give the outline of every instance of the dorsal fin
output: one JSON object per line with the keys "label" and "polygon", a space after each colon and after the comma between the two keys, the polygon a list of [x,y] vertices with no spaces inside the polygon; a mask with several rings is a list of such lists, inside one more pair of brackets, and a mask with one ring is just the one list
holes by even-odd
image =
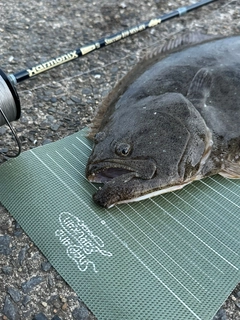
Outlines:
{"label": "dorsal fin", "polygon": [[[129,86],[132,83],[145,71],[148,66],[154,63],[154,61],[159,61],[171,53],[178,51],[187,47],[191,45],[198,44],[212,40],[220,38],[220,37],[198,33],[189,33],[181,35],[166,41],[158,47],[154,48],[152,51],[148,51],[144,58],[139,61],[133,69],[126,74],[117,84],[114,88],[104,99],[102,103],[97,111],[91,124],[90,129],[88,134],[88,138],[92,139],[99,130],[101,126],[104,116],[109,108],[114,105]],[[161,54],[161,58],[159,57]]]}

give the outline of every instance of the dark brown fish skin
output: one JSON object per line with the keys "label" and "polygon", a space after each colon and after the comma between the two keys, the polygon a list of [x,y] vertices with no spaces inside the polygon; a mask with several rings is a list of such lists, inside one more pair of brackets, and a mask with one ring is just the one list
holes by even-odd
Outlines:
{"label": "dark brown fish skin", "polygon": [[107,181],[104,185],[94,196],[94,200],[102,206],[108,207],[120,202],[130,200],[157,190],[175,186],[182,186],[194,180],[218,173],[231,178],[240,178],[240,50],[240,35],[195,45],[177,52],[166,53],[152,60],[152,64],[146,63],[146,68],[140,76],[128,86],[125,92],[115,99],[114,103],[110,103],[99,127],[99,133],[96,137],[93,151],[89,159],[86,170],[86,176],[92,181],[100,182],[104,169],[107,174],[109,168],[125,168],[126,172]]}

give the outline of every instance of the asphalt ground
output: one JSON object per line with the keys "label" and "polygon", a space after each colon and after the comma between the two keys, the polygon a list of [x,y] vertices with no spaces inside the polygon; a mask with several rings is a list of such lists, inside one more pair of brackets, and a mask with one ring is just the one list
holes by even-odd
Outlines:
{"label": "asphalt ground", "polygon": [[[25,81],[17,86],[22,106],[22,118],[13,124],[22,143],[23,150],[28,150],[35,147],[56,141],[81,129],[91,122],[92,116],[103,98],[126,73],[149,51],[158,46],[167,39],[188,32],[199,32],[225,36],[240,33],[240,1],[219,0],[214,3],[199,9],[179,18],[174,19],[113,44]],[[159,0],[139,1],[135,0],[118,1],[114,0],[110,1],[72,0],[67,2],[62,0],[24,1],[2,0],[0,4],[0,32],[1,36],[0,59],[0,68],[8,74],[14,73],[62,55],[91,42],[178,8],[196,2],[177,0],[173,1]],[[89,309],[47,261],[38,249],[4,207],[0,206],[0,316],[4,319],[96,319]],[[214,319],[240,319],[240,284],[237,285]],[[8,127],[2,126],[0,130],[0,152],[15,150],[15,143]],[[0,154],[0,163],[7,160]]]}

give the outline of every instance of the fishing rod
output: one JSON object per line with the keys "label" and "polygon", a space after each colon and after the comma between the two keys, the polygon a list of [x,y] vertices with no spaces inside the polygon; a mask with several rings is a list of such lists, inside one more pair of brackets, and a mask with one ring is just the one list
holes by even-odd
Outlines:
{"label": "fishing rod", "polygon": [[134,26],[98,40],[62,55],[58,57],[37,65],[31,68],[23,70],[13,74],[7,75],[0,69],[0,126],[7,124],[12,132],[18,146],[18,152],[14,155],[6,155],[9,157],[17,157],[21,152],[21,144],[14,129],[9,122],[11,122],[19,119],[21,114],[21,109],[20,100],[16,89],[16,85],[21,82],[48,70],[85,55],[89,53],[121,40],[125,38],[143,31],[144,30],[157,26],[157,25],[174,18],[179,17],[185,14],[208,4],[218,0],[203,0],[188,6],[181,7],[173,11]]}

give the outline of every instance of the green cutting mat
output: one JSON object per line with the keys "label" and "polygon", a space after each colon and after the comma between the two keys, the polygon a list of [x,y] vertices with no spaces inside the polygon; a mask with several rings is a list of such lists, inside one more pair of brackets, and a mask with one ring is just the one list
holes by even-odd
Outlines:
{"label": "green cutting mat", "polygon": [[108,210],[96,206],[92,201],[92,195],[97,188],[86,180],[84,175],[86,162],[91,150],[91,144],[84,136],[84,130],[58,142],[25,152],[18,158],[7,162],[0,166],[0,200],[53,265],[99,319],[119,320],[182,319],[211,319],[240,279],[240,209],[239,203],[240,180],[227,180],[219,176],[196,182],[179,191],[129,205],[121,205]]}

